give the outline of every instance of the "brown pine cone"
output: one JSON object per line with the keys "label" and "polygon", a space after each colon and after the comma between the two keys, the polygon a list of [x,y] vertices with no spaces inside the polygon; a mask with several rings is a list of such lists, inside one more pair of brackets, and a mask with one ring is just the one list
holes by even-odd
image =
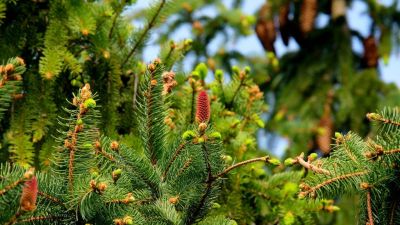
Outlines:
{"label": "brown pine cone", "polygon": [[317,6],[318,8],[317,0],[303,0],[302,4],[301,5],[301,9],[299,21],[300,23],[300,29],[303,34],[304,35],[308,34],[313,28],[314,27],[314,23],[317,13]]}
{"label": "brown pine cone", "polygon": [[265,50],[270,51],[275,53],[274,42],[276,38],[276,32],[272,14],[271,7],[270,5],[266,3],[262,7],[259,12],[258,18],[255,29],[257,35]]}
{"label": "brown pine cone", "polygon": [[370,37],[365,38],[363,42],[364,50],[363,62],[367,68],[372,68],[377,67],[378,63],[379,56],[377,44],[375,38],[372,36],[368,36]]}

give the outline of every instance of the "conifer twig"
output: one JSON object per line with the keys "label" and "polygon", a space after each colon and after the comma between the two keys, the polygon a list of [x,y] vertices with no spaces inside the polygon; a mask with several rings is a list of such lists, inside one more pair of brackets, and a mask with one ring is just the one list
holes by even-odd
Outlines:
{"label": "conifer twig", "polygon": [[12,225],[16,223],[17,219],[21,216],[24,211],[20,211],[22,210],[19,208],[14,216],[12,216],[8,222],[4,224],[7,225]]}
{"label": "conifer twig", "polygon": [[232,108],[234,102],[237,95],[242,87],[244,83],[244,79],[245,81],[244,77],[243,79],[240,79],[240,81],[239,85],[235,91],[231,100],[228,104],[228,108]]}
{"label": "conifer twig", "polygon": [[136,108],[136,103],[138,88],[139,78],[139,74],[135,73],[133,74],[134,76],[134,86],[133,93],[132,102],[133,110],[137,109]]}
{"label": "conifer twig", "polygon": [[46,193],[40,191],[39,190],[37,194],[53,202],[63,206],[65,207],[65,204],[59,199]]}
{"label": "conifer twig", "polygon": [[155,24],[157,18],[160,14],[162,9],[164,6],[166,2],[166,0],[161,0],[159,7],[158,6],[157,10],[154,15],[149,22],[146,27],[142,34],[140,36],[138,40],[135,44],[131,50],[128,54],[124,61],[122,62],[121,67],[122,67],[127,63],[129,59],[137,49],[147,34],[152,28]]}
{"label": "conifer twig", "polygon": [[367,192],[367,204],[368,220],[369,220],[368,225],[374,225],[373,215],[372,213],[371,198],[371,193],[369,189]]}
{"label": "conifer twig", "polygon": [[301,153],[299,157],[298,155],[296,158],[297,162],[305,168],[310,170],[316,173],[324,174],[326,175],[330,175],[330,173],[329,171],[318,167],[308,162],[307,162],[303,159],[304,155],[304,153]]}
{"label": "conifer twig", "polygon": [[113,33],[114,27],[115,29],[116,22],[118,17],[121,12],[122,8],[123,9],[126,2],[127,1],[123,0],[119,6],[115,13],[115,15],[113,19],[112,25],[108,36],[109,38],[110,40],[111,38]]}
{"label": "conifer twig", "polygon": [[64,218],[64,216],[55,216],[51,215],[49,216],[37,216],[24,219],[17,221],[15,222],[18,223],[22,223],[35,221],[50,220],[55,220]]}
{"label": "conifer twig", "polygon": [[383,154],[391,154],[400,153],[400,149],[393,149],[391,150],[383,151]]}
{"label": "conifer twig", "polygon": [[25,180],[26,179],[22,178],[9,185],[5,187],[1,190],[0,191],[0,196],[4,194],[8,191],[14,188],[25,181]]}
{"label": "conifer twig", "polygon": [[196,93],[196,89],[194,85],[195,84],[190,85],[192,86],[192,92],[191,105],[190,120],[191,125],[194,121],[195,113],[195,101]]}
{"label": "conifer twig", "polygon": [[309,189],[299,193],[301,194],[299,195],[305,196],[316,191],[317,190],[327,185],[337,181],[340,180],[346,179],[351,177],[360,176],[364,175],[368,173],[368,171],[361,171],[357,172],[351,173],[341,175],[330,179],[326,180],[323,182]]}
{"label": "conifer twig", "polygon": [[175,152],[173,156],[168,163],[165,170],[162,175],[161,180],[164,181],[165,181],[165,180],[170,168],[176,159],[185,147],[186,145],[186,143],[183,143],[179,145]]}
{"label": "conifer twig", "polygon": [[379,114],[375,113],[368,113],[366,116],[369,120],[383,122],[381,123],[387,124],[391,124],[396,126],[400,126],[400,122],[395,121],[388,119],[385,118]]}
{"label": "conifer twig", "polygon": [[202,146],[202,148],[205,164],[206,162],[207,171],[206,190],[202,197],[201,197],[200,201],[198,205],[190,216],[187,223],[185,223],[189,225],[194,223],[196,219],[196,217],[199,213],[202,208],[206,202],[207,198],[210,194],[212,189],[212,185],[215,180],[212,174],[211,164],[209,159],[208,156],[209,154],[207,148],[203,142]]}
{"label": "conifer twig", "polygon": [[263,162],[268,162],[269,158],[269,156],[266,156],[262,157],[251,159],[244,161],[238,163],[227,168],[223,171],[215,176],[214,178],[218,178],[223,176],[230,172],[232,170],[239,167],[250,163],[262,161]]}

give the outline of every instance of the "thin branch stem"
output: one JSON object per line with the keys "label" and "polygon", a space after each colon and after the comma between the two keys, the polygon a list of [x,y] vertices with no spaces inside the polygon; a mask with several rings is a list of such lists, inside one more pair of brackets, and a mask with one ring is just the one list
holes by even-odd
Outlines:
{"label": "thin branch stem", "polygon": [[383,154],[393,154],[400,153],[400,149],[393,149],[391,150],[383,151]]}
{"label": "thin branch stem", "polygon": [[230,172],[232,170],[241,166],[251,163],[256,162],[260,162],[260,161],[264,162],[268,162],[269,158],[269,156],[263,156],[265,157],[261,157],[248,160],[240,162],[227,168],[223,171],[215,176],[215,178],[218,178],[223,176]]}
{"label": "thin branch stem", "polygon": [[160,14],[162,9],[164,6],[166,2],[166,0],[161,0],[160,4],[156,12],[147,25],[145,29],[131,50],[128,54],[124,61],[122,62],[121,67],[122,67],[127,63],[129,59],[134,53],[140,45],[141,43],[144,39],[147,34],[152,28],[155,24],[157,18]]}
{"label": "thin branch stem", "polygon": [[110,160],[111,161],[115,161],[115,158],[110,154],[109,154],[105,151],[104,150],[101,146],[97,148],[96,149],[96,153],[100,153],[102,155],[106,158]]}
{"label": "thin branch stem", "polygon": [[120,14],[122,9],[123,9],[125,4],[125,0],[123,0],[118,8],[115,13],[115,15],[113,19],[112,25],[108,36],[109,38],[110,39],[111,39],[116,23],[117,20],[119,15]]}
{"label": "thin branch stem", "polygon": [[22,223],[35,221],[48,220],[55,220],[65,218],[62,216],[55,216],[49,215],[51,216],[38,216],[32,217],[25,219],[17,221],[16,223]]}
{"label": "thin branch stem", "polygon": [[138,88],[139,78],[139,74],[135,73],[134,76],[134,88],[133,92],[134,90],[132,101],[133,110],[137,109],[136,108],[136,103]]}
{"label": "thin branch stem", "polygon": [[[150,78],[149,85],[146,96],[147,111],[146,109],[147,122],[146,127],[147,125],[147,132],[152,132],[150,131],[152,130],[151,127],[153,126],[152,121],[152,110],[151,112],[154,103],[153,102],[153,93],[154,85],[151,84],[151,82],[154,78],[154,75],[155,71],[152,71],[150,74]],[[150,158],[152,165],[156,165],[157,163],[157,158],[155,150],[153,144],[153,140],[151,140],[152,136],[150,133],[148,133],[148,136],[150,140],[147,141],[148,149],[150,156]]]}
{"label": "thin branch stem", "polygon": [[162,175],[161,180],[164,181],[165,181],[170,168],[176,159],[185,147],[186,145],[186,143],[183,143],[179,145],[175,152],[173,156],[168,163],[165,170]]}
{"label": "thin branch stem", "polygon": [[369,220],[368,225],[374,225],[373,215],[372,213],[371,198],[371,193],[369,189],[367,192],[367,204],[368,220]]}
{"label": "thin branch stem", "polygon": [[368,171],[359,171],[361,172],[357,172],[346,174],[341,175],[327,180],[319,184],[314,187],[310,188],[310,189],[300,193],[300,194],[304,195],[304,196],[314,192],[319,189],[334,182],[352,177],[360,176],[364,175],[368,173]]}
{"label": "thin branch stem", "polygon": [[376,120],[386,124],[391,124],[396,126],[400,126],[400,122],[397,122],[389,119],[381,118],[376,118],[378,119],[374,119]]}
{"label": "thin branch stem", "polygon": [[190,85],[192,86],[192,92],[191,105],[190,120],[191,125],[194,121],[195,107],[195,103],[196,89],[194,85],[195,84]]}
{"label": "thin branch stem", "polygon": [[24,211],[20,211],[22,210],[19,208],[14,216],[10,218],[10,220],[6,223],[4,224],[7,225],[11,225],[15,224],[18,218],[22,215]]}
{"label": "thin branch stem", "polygon": [[69,160],[68,178],[69,190],[73,191],[73,179],[74,181],[73,176],[74,164],[73,164],[75,156],[75,152],[72,148],[70,151]]}
{"label": "thin branch stem", "polygon": [[330,172],[327,170],[323,169],[311,164],[312,163],[307,162],[303,159],[304,155],[304,153],[301,153],[301,155],[297,157],[296,158],[297,162],[305,168],[310,170],[316,173],[324,174],[326,175],[330,175]]}
{"label": "thin branch stem", "polygon": [[53,202],[63,206],[65,207],[65,204],[59,199],[46,193],[39,191],[38,190],[38,195],[39,195]]}
{"label": "thin branch stem", "polygon": [[8,191],[14,188],[25,181],[25,180],[26,179],[22,178],[9,185],[5,187],[3,188],[5,189],[0,190],[0,196],[4,194]]}
{"label": "thin branch stem", "polygon": [[231,100],[228,105],[230,109],[231,108],[233,107],[233,103],[234,103],[236,97],[244,83],[245,79],[243,79],[245,78],[241,79],[239,85],[235,91],[233,96]]}
{"label": "thin branch stem", "polygon": [[357,161],[355,156],[353,155],[351,151],[348,147],[347,143],[345,142],[343,144],[344,146],[343,147],[346,153],[353,162],[358,163],[358,161]]}
{"label": "thin branch stem", "polygon": [[194,213],[191,213],[189,218],[186,224],[188,224],[189,225],[194,223],[197,218],[197,216],[203,207],[206,202],[207,198],[210,194],[212,189],[212,185],[215,180],[212,174],[212,170],[210,161],[208,157],[209,155],[208,150],[205,144],[203,142],[202,147],[202,148],[204,160],[206,164],[207,171],[206,190],[202,197],[201,198],[199,203],[193,212]]}

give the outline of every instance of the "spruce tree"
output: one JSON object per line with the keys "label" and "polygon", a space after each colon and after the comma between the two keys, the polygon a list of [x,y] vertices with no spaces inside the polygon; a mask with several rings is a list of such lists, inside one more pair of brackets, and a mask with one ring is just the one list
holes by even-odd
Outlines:
{"label": "spruce tree", "polygon": [[[140,148],[132,149],[104,135],[98,127],[101,116],[98,95],[91,92],[91,86],[87,84],[74,95],[69,107],[64,109],[70,116],[66,118],[59,118],[58,123],[64,128],[59,130],[56,139],[55,153],[47,172],[35,172],[33,168],[27,170],[20,166],[7,163],[1,165],[0,193],[1,197],[0,204],[2,213],[0,220],[6,224],[30,223],[35,224],[66,224],[70,223],[113,224],[199,224],[206,217],[203,223],[220,224],[230,224],[229,219],[220,215],[207,217],[208,212],[218,194],[223,176],[236,168],[253,162],[274,163],[270,157],[264,156],[245,161],[229,166],[225,166],[222,156],[221,134],[213,129],[211,118],[212,110],[207,92],[203,89],[196,93],[196,105],[193,116],[194,123],[185,128],[169,132],[165,120],[171,87],[176,86],[171,72],[164,72],[162,61],[158,59],[149,65],[140,85],[137,101],[137,111],[135,115],[139,121],[137,131],[141,137]],[[185,112],[193,112],[189,106]]]}
{"label": "spruce tree", "polygon": [[[358,219],[360,224],[398,224],[400,220],[398,210],[399,204],[398,191],[399,185],[397,180],[398,172],[399,148],[397,139],[400,116],[398,108],[386,108],[378,113],[368,113],[366,117],[378,126],[377,134],[365,140],[356,133],[350,132],[346,134],[336,133],[335,138],[336,143],[333,151],[329,157],[316,160],[308,165],[309,175],[301,185],[300,197],[314,198],[333,197],[344,195],[352,195],[356,194],[360,196],[359,213]],[[301,163],[302,155],[294,159],[289,160],[293,163]]]}
{"label": "spruce tree", "polygon": [[[45,168],[49,165],[54,143],[52,136],[60,127],[57,121],[58,116],[68,116],[61,108],[66,106],[65,99],[70,99],[71,95],[86,83],[90,83],[91,87],[97,90],[102,107],[99,128],[106,134],[114,138],[133,137],[132,127],[137,126],[130,109],[135,108],[138,84],[144,72],[145,63],[141,61],[141,53],[152,29],[176,10],[175,6],[180,1],[158,1],[148,8],[142,18],[144,22],[143,27],[133,27],[127,17],[122,15],[135,1],[17,1],[0,0],[0,62],[7,64],[8,59],[18,56],[23,59],[27,69],[23,76],[23,80],[18,82],[8,82],[2,91],[10,92],[10,84],[20,87],[12,90],[14,94],[2,95],[1,110],[1,152],[0,162],[9,159],[14,163],[27,167],[32,166]],[[160,55],[167,67],[172,68],[190,47],[192,41],[186,40],[172,45],[166,44]],[[19,97],[11,100],[12,95]]]}

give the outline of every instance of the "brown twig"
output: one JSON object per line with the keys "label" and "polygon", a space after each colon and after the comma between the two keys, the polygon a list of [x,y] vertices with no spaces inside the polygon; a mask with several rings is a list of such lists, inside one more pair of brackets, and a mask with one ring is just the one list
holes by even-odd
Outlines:
{"label": "brown twig", "polygon": [[186,145],[186,143],[183,143],[179,145],[175,152],[173,156],[168,163],[165,170],[162,175],[161,180],[164,181],[165,181],[165,180],[170,168],[176,159],[182,151]]}
{"label": "brown twig", "polygon": [[206,188],[205,192],[201,198],[199,203],[192,213],[191,213],[187,223],[185,223],[189,225],[194,223],[197,218],[197,216],[202,208],[206,202],[206,201],[212,190],[212,185],[215,180],[212,174],[212,170],[210,161],[208,157],[209,155],[208,150],[205,144],[202,144],[202,148],[204,160],[206,164],[207,172]]}
{"label": "brown twig", "polygon": [[3,188],[5,189],[0,190],[0,196],[4,194],[8,191],[14,188],[25,181],[25,180],[26,179],[22,178],[9,185],[5,187]]}
{"label": "brown twig", "polygon": [[227,168],[223,171],[215,176],[215,178],[221,177],[225,175],[231,171],[232,170],[241,166],[251,163],[256,162],[260,162],[260,161],[264,162],[268,162],[269,158],[269,156],[263,156],[265,157],[261,157],[248,160],[240,162]]}
{"label": "brown twig", "polygon": [[346,174],[341,175],[327,180],[305,191],[299,193],[304,196],[305,196],[316,191],[317,190],[329,184],[337,181],[340,180],[346,179],[352,177],[359,176],[369,173],[366,171],[359,171],[361,172],[357,172]]}
{"label": "brown twig", "polygon": [[311,164],[312,163],[307,162],[303,159],[304,157],[304,153],[301,153],[300,156],[296,157],[297,162],[305,168],[310,170],[316,173],[324,174],[326,175],[330,175],[330,172],[327,170],[323,169]]}
{"label": "brown twig", "polygon": [[391,150],[383,151],[383,154],[391,154],[400,153],[400,149],[393,149]]}
{"label": "brown twig", "polygon": [[400,126],[400,122],[397,122],[389,119],[381,118],[377,118],[374,120],[379,121],[386,124],[391,124],[396,126]]}
{"label": "brown twig", "polygon": [[36,221],[41,220],[55,220],[64,218],[64,216],[53,216],[49,215],[51,216],[38,216],[32,217],[17,221],[16,223],[20,223]]}
{"label": "brown twig", "polygon": [[65,204],[59,199],[46,193],[39,191],[38,190],[38,195],[39,195],[53,202],[63,206],[65,207]]}
{"label": "brown twig", "polygon": [[369,220],[368,225],[374,225],[373,215],[372,213],[371,198],[371,193],[369,189],[367,192],[367,204],[368,220]]}

